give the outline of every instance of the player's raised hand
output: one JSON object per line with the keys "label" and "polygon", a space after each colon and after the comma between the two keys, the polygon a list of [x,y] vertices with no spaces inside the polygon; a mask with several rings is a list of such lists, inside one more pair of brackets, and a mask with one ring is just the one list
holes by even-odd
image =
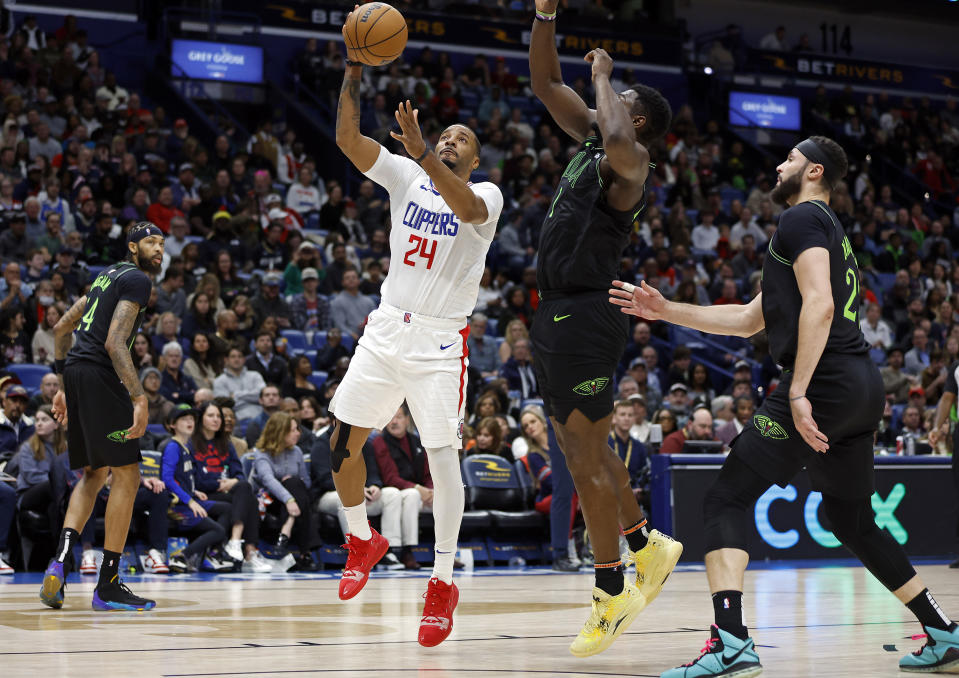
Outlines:
{"label": "player's raised hand", "polygon": [[790,406],[793,418],[793,422],[796,429],[800,434],[805,442],[814,450],[824,454],[829,448],[827,435],[820,431],[812,415],[812,409],[809,400],[804,396],[790,399]]}
{"label": "player's raised hand", "polygon": [[598,75],[604,75],[607,77],[611,77],[613,69],[613,61],[608,53],[604,49],[598,48],[591,51],[585,55],[584,60],[592,65],[592,77],[594,78]]}
{"label": "player's raised hand", "polygon": [[638,286],[618,280],[612,282],[613,288],[609,289],[610,303],[621,307],[621,312],[651,320],[659,320],[664,319],[664,314],[667,302],[659,291],[643,282]]}
{"label": "player's raised hand", "polygon": [[396,119],[400,126],[402,134],[391,131],[390,135],[403,144],[408,154],[413,158],[419,158],[426,149],[426,144],[418,123],[418,109],[414,109],[410,101],[400,102],[395,115]]}
{"label": "player's raised hand", "polygon": [[55,394],[52,400],[51,409],[53,416],[60,425],[65,427],[68,421],[65,395],[62,390],[58,390]]}

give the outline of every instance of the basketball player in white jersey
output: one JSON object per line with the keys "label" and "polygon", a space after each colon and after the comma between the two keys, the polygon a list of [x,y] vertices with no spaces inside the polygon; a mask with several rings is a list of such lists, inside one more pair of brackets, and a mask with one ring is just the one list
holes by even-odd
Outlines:
{"label": "basketball player in white jersey", "polygon": [[407,100],[395,114],[403,134],[390,134],[404,145],[410,158],[395,155],[359,131],[361,64],[348,62],[337,112],[336,139],[339,147],[358,169],[389,192],[392,222],[390,238],[391,261],[379,308],[371,313],[346,375],[329,406],[336,425],[331,440],[333,477],[349,523],[348,558],[339,587],[340,599],[352,598],[365,586],[370,570],[390,547],[386,539],[372,529],[367,520],[364,491],[366,472],[362,449],[371,429],[385,427],[405,399],[426,450],[434,488],[435,558],[418,638],[420,644],[431,648],[448,637],[459,592],[451,580],[456,542],[465,504],[458,455],[461,448],[466,389],[468,316],[475,304],[486,256],[503,204],[502,194],[493,183],[470,184],[469,177],[479,163],[480,144],[474,132],[462,125],[452,125],[442,133],[432,152],[420,132],[416,112]]}

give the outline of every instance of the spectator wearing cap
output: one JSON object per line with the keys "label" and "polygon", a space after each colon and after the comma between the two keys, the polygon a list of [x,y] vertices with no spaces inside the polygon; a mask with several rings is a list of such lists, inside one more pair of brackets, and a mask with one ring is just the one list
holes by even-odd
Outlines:
{"label": "spectator wearing cap", "polygon": [[689,413],[689,408],[688,387],[680,382],[671,384],[665,405],[676,415],[678,425],[682,426]]}
{"label": "spectator wearing cap", "polygon": [[293,259],[286,267],[284,271],[285,291],[286,295],[297,295],[303,291],[302,272],[307,268],[312,268],[319,274],[317,269],[322,266],[316,245],[308,240],[304,240],[294,252]]}
{"label": "spectator wearing cap", "polygon": [[315,268],[309,267],[303,270],[301,275],[303,291],[295,295],[290,303],[293,327],[302,331],[308,331],[329,330],[331,321],[331,313],[329,301],[325,297],[318,294],[319,280],[319,273]]}
{"label": "spectator wearing cap", "polygon": [[360,276],[352,266],[343,272],[342,283],[342,290],[331,300],[331,314],[332,324],[337,327],[345,334],[351,335],[355,341],[359,337],[366,322],[367,316],[375,309],[376,305],[371,298],[360,293]]}
{"label": "spectator wearing cap", "polygon": [[29,398],[28,393],[24,387],[17,383],[8,387],[2,398],[2,412],[0,412],[0,458],[8,458],[17,452],[21,445],[34,433],[34,423],[32,419],[24,414]]}
{"label": "spectator wearing cap", "polygon": [[164,424],[169,413],[175,406],[159,392],[162,380],[161,372],[156,367],[147,367],[140,371],[140,380],[148,401],[148,424]]}
{"label": "spectator wearing cap", "polygon": [[711,413],[708,407],[699,407],[693,413],[685,424],[678,430],[666,436],[660,448],[660,454],[678,454],[682,452],[686,442],[691,440],[698,441],[716,440],[713,430],[713,422]]}
{"label": "spectator wearing cap", "polygon": [[175,120],[172,130],[166,140],[166,157],[172,163],[177,163],[181,158],[181,154],[185,142],[189,135],[189,126],[185,119],[179,118]]}
{"label": "spectator wearing cap", "polygon": [[162,351],[162,362],[164,366],[159,393],[175,405],[183,404],[192,405],[197,388],[192,378],[184,373],[182,369],[183,355],[182,345],[175,340],[164,344]]}
{"label": "spectator wearing cap", "polygon": [[178,169],[178,180],[172,185],[173,200],[173,204],[185,213],[189,212],[193,207],[201,202],[201,198],[199,190],[200,184],[196,179],[194,165],[189,162],[183,162]]}
{"label": "spectator wearing cap", "polygon": [[126,245],[114,223],[111,214],[102,213],[97,216],[94,230],[87,236],[84,247],[84,258],[88,265],[108,266],[125,258]]}
{"label": "spectator wearing cap", "polygon": [[234,261],[241,262],[245,260],[242,244],[234,228],[231,214],[225,210],[219,210],[212,216],[212,223],[213,227],[210,233],[202,243],[201,248],[201,259],[208,267],[212,266],[219,252],[225,250],[230,253]]}
{"label": "spectator wearing cap", "polygon": [[3,268],[3,276],[0,280],[0,309],[5,310],[9,308],[26,309],[30,298],[33,294],[33,287],[21,280],[21,269],[19,263],[12,261],[5,264]]}
{"label": "spectator wearing cap", "polygon": [[26,222],[25,215],[20,211],[7,216],[7,229],[0,234],[0,261],[7,262],[13,261],[20,262],[24,261],[28,250],[34,246],[31,240],[26,234]]}
{"label": "spectator wearing cap", "polygon": [[903,370],[907,373],[915,376],[919,374],[923,369],[929,365],[930,360],[928,348],[928,336],[926,330],[920,327],[916,327],[912,333],[912,347],[904,356],[904,361]]}
{"label": "spectator wearing cap", "polygon": [[626,373],[636,381],[639,395],[643,396],[650,411],[654,411],[660,407],[662,403],[662,394],[658,389],[651,386],[649,382],[647,365],[640,355],[632,360]]}
{"label": "spectator wearing cap", "polygon": [[292,327],[292,313],[289,305],[279,292],[282,278],[279,273],[271,272],[265,275],[259,291],[250,302],[251,307],[254,313],[254,321],[255,327],[259,328],[266,317],[273,316],[281,329],[288,329]]}
{"label": "spectator wearing cap", "polygon": [[638,392],[629,396],[626,400],[630,403],[633,408],[633,424],[630,429],[630,435],[637,439],[644,444],[648,441],[651,423],[649,420],[649,409],[645,397]]}
{"label": "spectator wearing cap", "polygon": [[730,421],[719,427],[716,432],[716,438],[721,441],[728,447],[733,439],[740,434],[747,423],[751,420],[755,410],[755,404],[751,396],[743,396],[735,399],[733,403],[734,413],[734,418]]}
{"label": "spectator wearing cap", "polygon": [[926,408],[926,395],[925,390],[919,384],[909,387],[907,402],[909,406],[916,407],[919,411],[921,415]]}
{"label": "spectator wearing cap", "polygon": [[83,268],[79,266],[76,262],[78,252],[68,245],[62,248],[57,252],[56,259],[56,264],[50,271],[51,277],[55,272],[63,277],[66,290],[70,296],[76,296],[81,288],[86,284],[88,276],[88,272]]}
{"label": "spectator wearing cap", "polygon": [[147,219],[155,224],[166,234],[170,232],[170,222],[173,217],[177,216],[184,217],[184,213],[175,205],[173,190],[169,185],[161,188],[158,194],[157,201],[150,205],[147,211]]}

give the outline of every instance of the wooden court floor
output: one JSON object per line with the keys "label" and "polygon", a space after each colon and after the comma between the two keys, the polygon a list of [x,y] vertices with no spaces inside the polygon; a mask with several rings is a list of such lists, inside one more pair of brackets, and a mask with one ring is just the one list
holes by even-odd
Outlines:
{"label": "wooden court floor", "polygon": [[[452,636],[438,648],[424,649],[415,642],[427,575],[375,574],[359,597],[346,603],[338,601],[336,575],[222,575],[215,578],[150,576],[128,579],[135,591],[158,599],[158,609],[144,613],[94,613],[89,606],[94,580],[71,577],[63,610],[44,609],[37,598],[39,574],[20,575],[0,580],[0,678],[63,676],[154,677],[255,676],[344,678],[348,677],[491,678],[502,676],[658,676],[663,669],[695,659],[704,643],[712,614],[703,569],[693,566],[676,571],[662,594],[609,650],[592,658],[576,659],[566,649],[588,614],[589,574],[555,574],[543,569],[478,571],[456,577],[461,593]],[[747,619],[768,676],[858,676],[864,678],[898,675],[897,658],[922,644],[907,637],[920,629],[897,600],[861,568],[837,566],[802,569],[758,569],[747,572]],[[959,572],[941,564],[917,568],[946,611],[959,618]]]}

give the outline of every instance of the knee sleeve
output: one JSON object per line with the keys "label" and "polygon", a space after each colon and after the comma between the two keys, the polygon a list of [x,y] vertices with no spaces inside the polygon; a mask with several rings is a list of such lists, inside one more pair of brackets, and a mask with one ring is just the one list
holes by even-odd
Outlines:
{"label": "knee sleeve", "polygon": [[706,493],[703,504],[705,531],[705,552],[724,548],[732,548],[748,550],[749,540],[749,509],[762,494],[769,488],[770,483],[737,457],[731,454],[725,462],[718,478]]}
{"label": "knee sleeve", "polygon": [[331,463],[333,472],[339,472],[343,463],[350,455],[348,444],[351,432],[351,425],[335,420],[335,427],[339,429],[337,436],[336,444],[331,449]]}
{"label": "knee sleeve", "polygon": [[897,590],[910,580],[916,573],[903,549],[887,531],[881,530],[875,522],[871,503],[868,498],[851,501],[847,501],[824,495],[822,504],[825,515],[831,525],[834,536],[855,555],[872,574],[891,591]]}

